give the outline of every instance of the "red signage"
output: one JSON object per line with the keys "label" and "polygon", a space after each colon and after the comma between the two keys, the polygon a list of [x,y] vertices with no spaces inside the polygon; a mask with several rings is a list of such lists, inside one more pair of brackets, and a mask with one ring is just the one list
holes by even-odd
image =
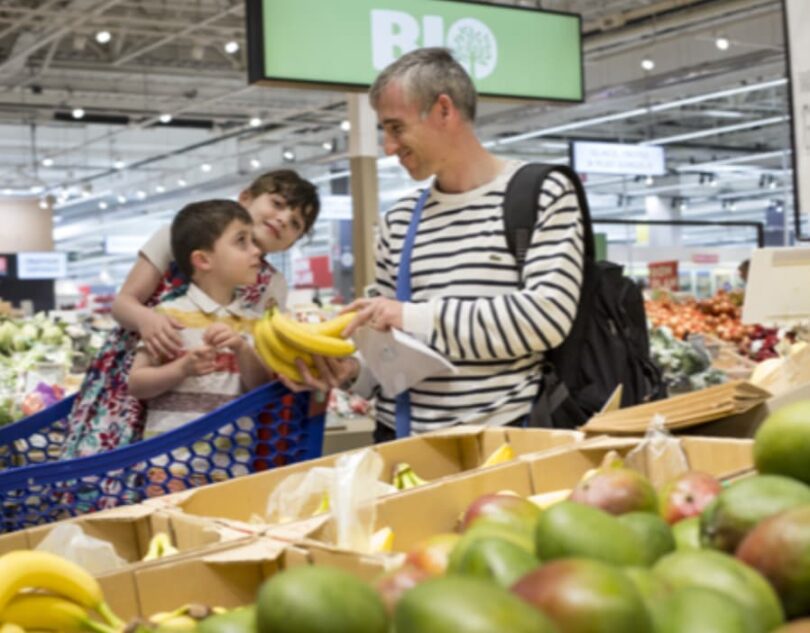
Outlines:
{"label": "red signage", "polygon": [[333,284],[333,278],[330,259],[328,255],[301,258],[293,262],[293,286],[299,288],[332,288]]}
{"label": "red signage", "polygon": [[678,290],[679,283],[678,272],[678,260],[673,261],[655,262],[648,263],[649,281],[649,287],[652,289],[662,289],[674,291]]}
{"label": "red signage", "polygon": [[715,264],[719,262],[719,255],[715,254],[705,253],[696,253],[692,255],[691,259],[693,263],[704,264]]}

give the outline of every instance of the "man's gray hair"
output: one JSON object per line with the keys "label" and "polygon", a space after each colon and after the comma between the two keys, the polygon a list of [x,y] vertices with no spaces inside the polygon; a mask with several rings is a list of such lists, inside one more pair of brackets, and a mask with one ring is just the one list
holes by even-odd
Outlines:
{"label": "man's gray hair", "polygon": [[373,108],[377,109],[382,91],[391,83],[395,81],[400,83],[408,99],[413,101],[418,105],[422,116],[426,115],[441,94],[448,95],[465,119],[472,123],[476,117],[477,94],[474,84],[465,70],[454,58],[450,50],[446,48],[433,47],[417,49],[404,55],[385,68],[376,79],[370,90],[370,100]]}

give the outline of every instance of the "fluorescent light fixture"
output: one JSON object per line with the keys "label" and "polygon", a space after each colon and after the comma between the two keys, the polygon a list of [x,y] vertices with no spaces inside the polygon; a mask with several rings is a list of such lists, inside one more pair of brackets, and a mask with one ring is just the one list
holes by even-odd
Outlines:
{"label": "fluorescent light fixture", "polygon": [[49,158],[44,158],[41,162],[43,167],[49,167],[53,166],[54,162],[53,159],[48,157]]}
{"label": "fluorescent light fixture", "polygon": [[117,170],[121,170],[125,168],[126,165],[124,161],[120,160],[115,160],[113,163],[113,167]]}
{"label": "fluorescent light fixture", "polygon": [[173,118],[171,114],[167,113],[164,113],[159,116],[160,123],[167,124],[171,122]]}
{"label": "fluorescent light fixture", "polygon": [[233,54],[239,51],[240,46],[238,42],[234,40],[231,40],[224,45],[224,50],[229,54]]}
{"label": "fluorescent light fixture", "polygon": [[30,193],[37,195],[43,192],[44,191],[44,187],[37,185],[30,187]]}
{"label": "fluorescent light fixture", "polygon": [[[39,202],[39,208],[45,210],[49,209],[49,205],[46,199],[41,199]],[[54,220],[55,222],[55,217]]]}
{"label": "fluorescent light fixture", "polygon": [[72,115],[74,119],[81,119],[85,116],[85,112],[83,108],[79,107],[72,109]]}
{"label": "fluorescent light fixture", "polygon": [[351,127],[351,125],[350,121],[346,120],[345,120],[341,122],[340,127],[342,131],[346,132],[350,131]]}
{"label": "fluorescent light fixture", "polygon": [[253,157],[250,161],[250,165],[251,169],[258,169],[261,167],[261,163],[258,159],[254,158]]}
{"label": "fluorescent light fixture", "polygon": [[144,200],[147,196],[146,192],[142,190],[138,190],[136,193],[136,197],[140,200]]}
{"label": "fluorescent light fixture", "polygon": [[333,141],[329,140],[330,141],[324,141],[322,145],[323,148],[327,151],[333,151],[335,147]]}
{"label": "fluorescent light fixture", "polygon": [[205,173],[209,173],[212,169],[212,165],[208,163],[204,163],[200,165],[200,169]]}
{"label": "fluorescent light fixture", "polygon": [[700,114],[716,118],[731,119],[740,119],[745,117],[745,114],[737,111],[726,110],[716,109],[708,109],[699,111]]}
{"label": "fluorescent light fixture", "polygon": [[652,71],[655,67],[655,63],[652,58],[646,57],[641,62],[641,66],[643,70],[648,71]]}
{"label": "fluorescent light fixture", "polygon": [[249,124],[252,127],[258,127],[262,125],[262,120],[259,116],[250,117]]}
{"label": "fluorescent light fixture", "polygon": [[282,153],[282,158],[286,161],[291,162],[295,160],[295,153],[290,149],[284,149]]}
{"label": "fluorescent light fixture", "polygon": [[124,204],[128,201],[127,200],[126,196],[119,194],[117,197],[117,202],[118,200],[119,204]]}
{"label": "fluorescent light fixture", "polygon": [[778,116],[744,123],[703,130],[656,139],[654,139],[642,142],[641,145],[661,145],[688,140],[691,140],[748,129],[773,125],[783,123],[787,121],[789,117],[783,116]]}
{"label": "fluorescent light fixture", "polygon": [[177,181],[178,186],[183,187],[184,187],[188,184],[187,183],[183,178],[179,178]]}
{"label": "fluorescent light fixture", "polygon": [[725,37],[720,37],[716,38],[715,43],[718,50],[724,51],[728,50],[730,44],[729,40]]}
{"label": "fluorescent light fixture", "polygon": [[98,204],[98,208],[101,210],[106,210],[108,207],[108,203],[102,200]]}
{"label": "fluorescent light fixture", "polygon": [[96,33],[95,37],[96,41],[100,44],[105,44],[111,41],[111,32],[103,30]]}
{"label": "fluorescent light fixture", "polygon": [[654,178],[652,175],[648,175],[645,180],[645,186],[650,187],[654,185]]}

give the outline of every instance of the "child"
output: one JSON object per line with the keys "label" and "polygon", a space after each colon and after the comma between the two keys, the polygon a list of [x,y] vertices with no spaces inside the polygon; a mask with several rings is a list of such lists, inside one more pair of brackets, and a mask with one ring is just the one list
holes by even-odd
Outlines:
{"label": "child", "polygon": [[231,400],[237,395],[267,382],[270,375],[253,350],[249,336],[256,318],[254,313],[248,313],[236,296],[237,287],[254,283],[259,270],[261,251],[254,242],[251,217],[240,204],[226,200],[214,200],[186,205],[177,215],[171,225],[171,244],[177,266],[191,281],[185,294],[163,301],[154,309],[180,323],[183,352],[176,358],[157,357],[142,347],[137,351],[129,377],[129,393],[146,402],[147,411],[144,437],[148,438],[176,428]]}

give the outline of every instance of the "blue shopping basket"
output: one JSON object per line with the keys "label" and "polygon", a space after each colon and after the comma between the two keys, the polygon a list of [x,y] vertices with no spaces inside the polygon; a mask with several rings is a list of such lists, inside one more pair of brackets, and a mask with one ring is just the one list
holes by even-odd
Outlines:
{"label": "blue shopping basket", "polygon": [[[310,393],[293,394],[277,381],[256,389],[196,420],[159,436],[97,455],[62,461],[52,461],[61,433],[59,425],[70,410],[70,398],[40,413],[20,421],[0,431],[0,441],[12,439],[5,448],[24,464],[0,472],[0,531],[9,532],[82,514],[127,504],[137,503],[149,498],[317,457],[322,454],[324,414],[309,415]],[[36,464],[44,457],[51,460]]]}

